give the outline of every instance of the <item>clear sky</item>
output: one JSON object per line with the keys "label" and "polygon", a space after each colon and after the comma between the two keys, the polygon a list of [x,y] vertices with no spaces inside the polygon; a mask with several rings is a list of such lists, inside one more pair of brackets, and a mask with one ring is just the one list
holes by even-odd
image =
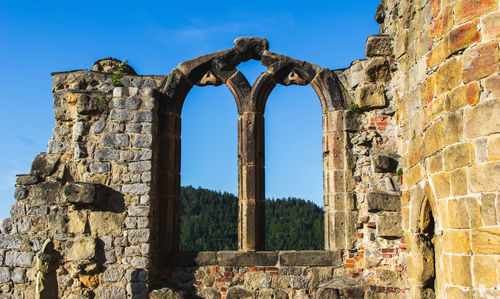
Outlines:
{"label": "clear sky", "polygon": [[[9,205],[14,202],[13,194],[16,174],[28,173],[32,161],[36,154],[45,151],[54,126],[50,72],[91,68],[94,61],[107,57],[126,58],[138,74],[167,74],[180,62],[213,52],[233,47],[234,38],[241,36],[267,37],[272,51],[333,69],[347,67],[351,61],[364,57],[366,36],[378,33],[378,25],[373,19],[379,0],[355,1],[160,1],[21,1],[0,0],[0,103],[4,114],[0,118],[0,218],[9,217]],[[300,87],[278,86],[270,96],[266,109],[266,197],[301,197],[322,205],[321,107],[318,98],[310,86]],[[237,193],[237,111],[232,95],[225,86],[213,87],[194,87],[187,97],[182,116],[182,184]],[[239,67],[251,83],[265,68],[257,62],[249,61]]]}

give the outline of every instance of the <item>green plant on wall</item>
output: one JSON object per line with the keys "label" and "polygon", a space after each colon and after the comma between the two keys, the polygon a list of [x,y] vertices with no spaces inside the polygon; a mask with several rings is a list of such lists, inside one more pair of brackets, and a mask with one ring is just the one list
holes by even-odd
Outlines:
{"label": "green plant on wall", "polygon": [[361,111],[359,105],[357,104],[351,104],[350,109],[352,111],[360,113],[359,112]]}
{"label": "green plant on wall", "polygon": [[111,78],[114,86],[121,86],[122,84],[121,78],[123,77],[123,72],[126,67],[127,65],[128,67],[128,60],[126,59],[124,59],[117,68],[111,71]]}

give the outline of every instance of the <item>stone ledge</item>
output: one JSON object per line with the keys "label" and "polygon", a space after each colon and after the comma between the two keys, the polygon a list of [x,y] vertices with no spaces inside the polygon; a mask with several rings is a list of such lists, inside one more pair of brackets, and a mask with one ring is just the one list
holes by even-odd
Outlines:
{"label": "stone ledge", "polygon": [[181,251],[169,254],[166,259],[166,267],[181,267],[204,266],[214,265],[227,266],[335,266],[342,267],[342,260],[340,251],[312,250],[307,250],[303,251],[259,251],[255,252],[237,251],[201,252],[193,251]]}

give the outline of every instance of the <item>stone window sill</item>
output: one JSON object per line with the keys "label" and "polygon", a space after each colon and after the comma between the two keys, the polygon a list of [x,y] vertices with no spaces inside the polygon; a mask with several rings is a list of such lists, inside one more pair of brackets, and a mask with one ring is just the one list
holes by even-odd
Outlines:
{"label": "stone window sill", "polygon": [[166,267],[184,267],[217,265],[222,266],[315,266],[342,266],[342,258],[340,250],[329,251],[325,250],[306,250],[302,251],[257,251],[253,252],[249,251],[204,251],[200,252],[194,251],[181,251],[168,254],[166,261]]}

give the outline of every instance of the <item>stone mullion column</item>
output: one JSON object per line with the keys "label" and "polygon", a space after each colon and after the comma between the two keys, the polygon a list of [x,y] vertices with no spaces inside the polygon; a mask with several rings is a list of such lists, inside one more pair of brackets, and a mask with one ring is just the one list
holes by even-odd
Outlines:
{"label": "stone mullion column", "polygon": [[353,191],[354,185],[351,168],[352,162],[352,155],[347,143],[348,137],[349,117],[354,117],[347,111],[329,111],[323,114],[323,153],[324,185],[325,233],[325,250],[344,249],[348,249],[352,247],[356,236],[355,225],[357,214],[355,210]]}
{"label": "stone mullion column", "polygon": [[161,148],[159,173],[160,177],[159,192],[159,203],[162,214],[159,218],[160,224],[160,231],[162,235],[160,239],[160,248],[166,252],[174,252],[179,250],[179,224],[180,202],[180,169],[181,147],[181,118],[178,113],[168,112],[163,115],[164,124],[161,126],[160,135]]}
{"label": "stone mullion column", "polygon": [[238,249],[248,251],[263,250],[265,243],[264,235],[265,231],[265,192],[264,145],[264,120],[263,113],[257,112],[243,112],[238,119],[238,172],[239,188]]}

